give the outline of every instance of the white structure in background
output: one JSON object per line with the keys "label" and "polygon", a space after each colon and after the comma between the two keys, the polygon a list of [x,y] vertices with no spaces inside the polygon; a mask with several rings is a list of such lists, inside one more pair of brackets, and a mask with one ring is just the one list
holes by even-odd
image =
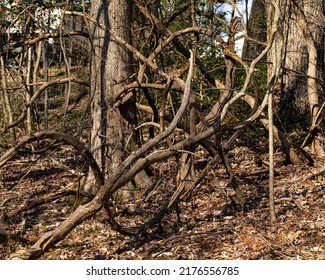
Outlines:
{"label": "white structure in background", "polygon": [[[24,13],[24,16],[18,16],[13,11],[17,10],[18,4],[7,0],[2,0],[0,6],[4,23],[0,28],[1,36],[0,48],[3,50],[11,50],[7,54],[5,63],[9,69],[18,69],[18,63],[15,57],[23,51],[23,47],[18,45],[24,40],[29,38],[28,34],[24,34],[30,30],[26,30],[26,25],[31,24],[33,25],[32,32],[40,35],[51,32],[57,32],[61,26],[62,16],[62,10],[55,8],[48,9],[43,7],[40,7],[30,4],[30,7],[26,7],[21,13]],[[54,45],[54,39],[49,37],[48,42],[50,45]],[[28,9],[34,8],[31,12]]]}
{"label": "white structure in background", "polygon": [[[58,8],[53,8],[49,9],[41,7],[37,7],[34,13],[30,13],[31,19],[37,24],[37,28],[33,31],[40,34],[53,31],[58,30],[60,26],[62,18],[62,10]],[[5,20],[11,23],[5,31],[8,34],[9,38],[11,34],[18,34],[23,33],[22,27],[22,23],[16,15],[9,12],[14,9],[18,5],[14,2],[10,3],[6,0],[2,0],[1,3],[7,11],[5,16],[6,16]],[[28,8],[24,10],[28,15]]]}
{"label": "white structure in background", "polygon": [[[63,13],[61,9],[57,8],[49,9],[45,9],[38,8],[35,14],[36,19],[42,18],[44,20],[40,21],[39,21],[42,25],[39,31],[44,33],[56,31],[59,29],[62,22]],[[49,37],[48,42],[49,44],[53,44],[54,42],[53,38]]]}
{"label": "white structure in background", "polygon": [[[252,3],[252,0],[248,0],[246,3],[246,0],[242,0],[241,2],[236,3],[236,7],[235,16],[240,18],[245,24],[249,17]],[[245,32],[242,30],[237,33],[235,37],[236,37],[235,46],[235,50],[238,56],[241,57],[242,55],[245,38]],[[231,19],[230,16],[232,9],[232,4],[228,3],[224,3],[221,7],[220,9],[224,12],[226,12],[226,18],[229,23]],[[224,38],[225,40],[228,38]]]}
{"label": "white structure in background", "polygon": [[236,34],[235,49],[236,52],[239,57],[242,57],[243,48],[245,39],[244,34],[245,36],[245,32],[243,31],[241,31]]}

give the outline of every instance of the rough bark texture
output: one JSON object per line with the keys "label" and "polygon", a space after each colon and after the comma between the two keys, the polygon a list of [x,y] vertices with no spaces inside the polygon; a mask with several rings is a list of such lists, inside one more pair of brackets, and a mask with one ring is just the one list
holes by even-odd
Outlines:
{"label": "rough bark texture", "polygon": [[320,93],[323,91],[324,71],[324,35],[325,23],[323,11],[323,0],[310,1],[304,0],[283,0],[281,3],[281,22],[277,36],[269,58],[273,65],[270,66],[269,73],[272,71],[272,67],[276,67],[280,63],[282,67],[282,79],[279,87],[281,94],[281,108],[288,112],[292,122],[295,114],[301,115],[301,119],[306,119],[311,123],[312,145],[312,153],[318,156],[324,156],[324,138],[322,134],[323,126],[323,118],[319,111],[321,105],[324,101]]}
{"label": "rough bark texture", "polygon": [[[290,0],[284,0],[281,5],[282,17],[281,35],[277,37],[277,45],[273,51],[278,51],[279,47],[283,44],[285,45],[284,52],[284,57],[282,62],[283,68],[283,81],[282,90],[283,94],[282,98],[284,107],[288,110],[294,109],[298,114],[310,114],[310,108],[308,102],[307,86],[308,58],[308,46],[300,27],[299,27],[293,5]],[[323,1],[321,0],[312,1],[302,0],[295,1],[306,17],[309,29],[313,38],[318,53],[317,66],[317,76],[312,78],[323,80],[324,71],[323,66],[323,38],[324,30]],[[320,83],[318,86],[318,91],[320,88]]]}
{"label": "rough bark texture", "polygon": [[[110,35],[97,25],[92,23],[93,28],[91,32],[92,44],[93,49],[91,71],[91,91],[93,100],[91,106],[92,126],[91,135],[91,147],[95,158],[104,174],[112,174],[117,167],[125,157],[125,154],[130,151],[126,150],[126,143],[130,135],[130,129],[125,118],[134,123],[135,117],[135,105],[132,100],[121,106],[120,109],[114,107],[114,97],[127,80],[132,74],[132,55],[122,47],[110,39]],[[131,38],[131,6],[130,1],[105,0],[103,1],[93,1],[91,9],[91,17],[96,19],[97,23],[110,29],[126,42],[130,42]]]}
{"label": "rough bark texture", "polygon": [[[250,14],[249,19],[247,23],[247,34],[249,38],[255,39],[264,42],[266,41],[266,6],[264,1],[258,0],[253,0]],[[242,57],[245,59],[253,59],[257,57],[261,52],[265,46],[261,45],[254,41],[245,40],[243,48],[243,52]]]}
{"label": "rough bark texture", "polygon": [[[294,7],[294,11],[297,19],[297,23],[302,33],[307,46],[308,56],[307,79],[307,88],[311,120],[311,129],[313,132],[312,149],[312,153],[318,156],[325,156],[324,145],[324,139],[322,132],[323,125],[322,123],[323,117],[319,116],[321,108],[320,102],[319,89],[316,79],[323,68],[323,64],[319,64],[318,58],[321,54],[318,48],[322,49],[323,41],[323,34],[320,36],[312,33],[313,24],[308,21],[306,16],[311,8],[311,12],[316,12],[315,7],[322,9],[321,2],[323,1],[320,1],[313,6],[308,5],[305,11],[295,2],[291,0]],[[317,18],[317,24],[324,29],[324,18],[320,14]],[[318,42],[320,38],[321,42]]]}

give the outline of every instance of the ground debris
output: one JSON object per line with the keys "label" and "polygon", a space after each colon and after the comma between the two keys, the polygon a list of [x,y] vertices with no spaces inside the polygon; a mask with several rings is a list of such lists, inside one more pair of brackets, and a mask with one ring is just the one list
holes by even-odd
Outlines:
{"label": "ground debris", "polygon": [[[282,158],[278,155],[275,173],[275,189],[277,221],[272,225],[269,220],[268,197],[268,168],[266,160],[256,152],[245,147],[237,149],[235,154],[229,159],[243,199],[243,207],[238,207],[235,200],[236,192],[228,186],[229,178],[223,166],[217,162],[192,191],[190,197],[177,203],[177,212],[175,207],[170,210],[160,223],[138,236],[126,236],[112,230],[105,218],[105,214],[101,211],[94,217],[81,224],[62,241],[40,258],[45,259],[244,259],[293,259],[325,259],[325,203],[324,162],[317,162],[314,167],[308,166],[297,167],[285,164]],[[67,156],[67,150],[58,150],[55,154],[38,161],[16,159],[1,170],[0,203],[2,216],[34,201],[51,195],[78,178],[63,166],[82,172],[82,159],[71,155]],[[11,237],[8,246],[0,248],[0,259],[6,259],[13,252],[23,249],[35,243],[42,234],[55,228],[73,211],[73,203],[63,196],[55,200],[35,207],[6,219],[5,226]],[[124,226],[138,226],[150,219],[175,190],[175,177],[177,166],[173,158],[155,167],[154,176],[161,179],[160,183],[144,200],[139,196],[144,193],[140,189],[134,201],[130,201],[126,204],[116,206],[114,214],[117,221]],[[201,167],[195,171],[200,172],[210,159],[201,155],[199,159]],[[60,167],[53,164],[62,158]]]}

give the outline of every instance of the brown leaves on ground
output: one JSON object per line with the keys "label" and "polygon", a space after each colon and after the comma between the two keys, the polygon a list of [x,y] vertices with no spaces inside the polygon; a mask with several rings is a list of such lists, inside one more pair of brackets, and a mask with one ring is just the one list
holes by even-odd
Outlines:
{"label": "brown leaves on ground", "polygon": [[[276,154],[276,169],[275,190],[277,222],[272,225],[269,220],[268,197],[268,163],[267,156],[242,146],[229,154],[231,164],[237,180],[243,204],[238,206],[235,190],[228,186],[229,178],[221,162],[216,164],[193,190],[190,197],[185,201],[180,202],[168,212],[159,225],[138,236],[125,236],[112,230],[102,212],[81,224],[56,246],[41,257],[45,259],[273,259],[325,259],[325,201],[324,162],[318,161],[314,167],[286,165],[281,154]],[[55,151],[42,158],[27,156],[22,154],[1,170],[0,202],[2,215],[8,214],[18,208],[29,204],[65,188],[66,185],[77,180],[76,175],[71,173],[72,168],[78,172],[84,171],[83,160],[66,147],[57,147]],[[62,197],[49,203],[37,206],[11,217],[5,221],[5,226],[11,237],[8,247],[0,247],[0,258],[5,259],[12,253],[31,245],[44,233],[58,226],[73,210],[72,198]],[[160,183],[149,195],[145,201],[139,197],[144,191],[139,189],[135,200],[124,203],[115,203],[115,215],[118,222],[127,227],[139,225],[150,219],[175,190],[175,179],[177,171],[177,163],[173,157],[168,161],[155,165],[152,170],[157,182],[161,178]],[[209,159],[205,154],[196,161],[196,173],[200,172]]]}

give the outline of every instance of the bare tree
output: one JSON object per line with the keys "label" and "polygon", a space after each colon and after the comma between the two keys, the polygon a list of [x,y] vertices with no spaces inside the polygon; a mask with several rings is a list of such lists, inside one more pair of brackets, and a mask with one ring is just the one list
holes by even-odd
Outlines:
{"label": "bare tree", "polygon": [[[122,39],[129,43],[131,42],[131,28],[132,10],[130,1],[114,1],[92,1],[90,16],[97,21],[91,24],[92,27],[90,32],[91,36],[92,55],[91,72],[91,99],[92,97],[91,112],[92,121],[91,128],[91,148],[95,158],[104,174],[112,174],[121,163],[126,156],[132,152],[132,145],[127,140],[131,137],[131,125],[135,125],[136,121],[136,109],[133,96],[118,108],[114,106],[114,97],[126,83],[130,81],[132,74],[132,56],[130,52],[115,42],[111,40],[110,36],[102,27],[109,28],[114,32]],[[88,184],[91,183],[91,176],[88,180]],[[134,140],[130,142],[134,145]]]}

